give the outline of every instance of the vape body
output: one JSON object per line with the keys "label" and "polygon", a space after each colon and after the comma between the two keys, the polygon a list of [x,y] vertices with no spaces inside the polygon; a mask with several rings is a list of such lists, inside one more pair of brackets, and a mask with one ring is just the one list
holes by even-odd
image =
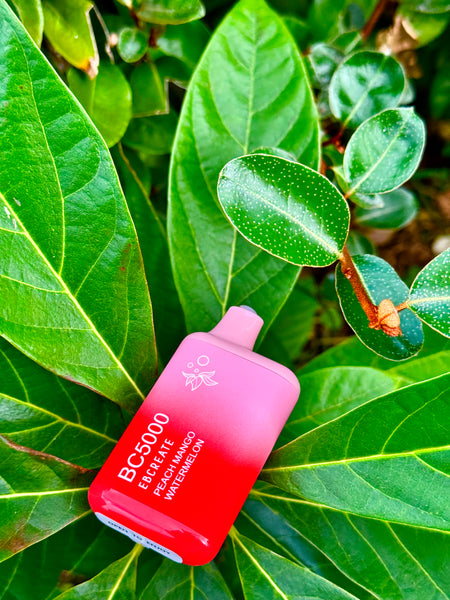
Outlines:
{"label": "vape body", "polygon": [[209,333],[193,333],[184,339],[92,484],[89,493],[90,505],[100,520],[142,544],[176,561],[191,565],[204,564],[212,560],[219,550],[272,448],[298,397],[299,385],[296,376],[285,367],[251,351],[263,320],[246,308],[232,307],[216,328]]}

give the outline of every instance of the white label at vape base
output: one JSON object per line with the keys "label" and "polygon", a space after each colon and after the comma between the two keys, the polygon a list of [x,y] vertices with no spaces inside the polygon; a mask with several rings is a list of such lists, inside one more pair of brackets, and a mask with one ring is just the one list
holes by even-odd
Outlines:
{"label": "white label at vape base", "polygon": [[126,535],[131,539],[147,548],[151,549],[178,563],[182,563],[182,558],[177,554],[130,529],[97,511],[95,515],[104,524]]}

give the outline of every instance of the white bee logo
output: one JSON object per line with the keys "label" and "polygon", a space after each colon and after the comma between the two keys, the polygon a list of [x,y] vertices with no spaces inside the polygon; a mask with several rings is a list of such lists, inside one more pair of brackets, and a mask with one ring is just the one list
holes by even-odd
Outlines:
{"label": "white bee logo", "polygon": [[[187,372],[182,371],[183,376],[186,378],[185,382],[185,386],[191,385],[191,391],[193,391],[200,387],[203,383],[207,386],[213,386],[219,383],[213,379],[216,371],[204,371],[200,372],[200,369],[196,368],[191,372],[187,373]],[[197,364],[202,367],[203,367],[209,364],[209,357],[205,355],[200,355],[197,360]],[[191,362],[186,365],[190,369],[194,368],[194,363]]]}

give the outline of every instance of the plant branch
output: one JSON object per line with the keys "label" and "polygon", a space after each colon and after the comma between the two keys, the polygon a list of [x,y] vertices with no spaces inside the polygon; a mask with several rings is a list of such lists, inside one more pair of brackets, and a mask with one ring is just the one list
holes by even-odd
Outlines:
{"label": "plant branch", "polygon": [[344,246],[341,258],[340,257],[341,266],[341,270],[343,274],[348,280],[351,285],[356,296],[361,306],[369,321],[369,327],[375,328],[378,323],[378,309],[372,302],[362,283],[356,268],[346,245]]}
{"label": "plant branch", "polygon": [[378,0],[378,1],[372,13],[361,31],[361,38],[366,41],[370,36],[376,24],[380,18],[384,11],[390,0]]}
{"label": "plant branch", "polygon": [[342,254],[340,258],[342,274],[348,279],[359,302],[361,307],[369,320],[369,328],[382,331],[393,338],[402,335],[400,324],[400,318],[398,312],[408,307],[405,302],[396,307],[390,299],[383,299],[377,307],[372,301],[362,283],[352,258],[346,246],[344,246]]}

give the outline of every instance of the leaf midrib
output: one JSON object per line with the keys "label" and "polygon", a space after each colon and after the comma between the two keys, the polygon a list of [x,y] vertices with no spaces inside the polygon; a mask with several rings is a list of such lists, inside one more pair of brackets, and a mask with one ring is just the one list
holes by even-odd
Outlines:
{"label": "leaf midrib", "polygon": [[22,229],[24,234],[35,249],[37,253],[42,259],[51,273],[61,286],[82,317],[83,317],[92,332],[97,338],[116,364],[118,368],[125,376],[143,401],[145,396],[123,365],[106,342],[91,320],[70,290],[61,276],[53,267],[38,245],[25,227],[12,206],[0,192],[0,197],[14,216]]}
{"label": "leaf midrib", "polygon": [[[0,399],[4,398],[27,407],[30,407],[51,417],[55,420],[46,425],[51,425],[56,422],[60,422],[66,425],[87,431],[89,433],[103,438],[115,444],[118,440],[110,437],[105,434],[92,429],[80,423],[71,421],[60,416],[37,405],[30,401],[24,401],[4,393],[0,391]],[[12,432],[4,433],[4,435],[7,435],[23,433],[23,430],[20,430]],[[35,428],[31,428],[33,431]]]}
{"label": "leaf midrib", "polygon": [[271,206],[275,211],[287,217],[291,221],[299,225],[299,226],[322,244],[327,247],[332,254],[337,258],[339,258],[339,253],[336,248],[334,248],[319,235],[310,229],[302,222],[286,211],[282,209],[265,198],[261,196],[252,189],[247,186],[245,186],[242,182],[228,178],[231,181],[237,186],[238,186],[255,196],[264,204]]}
{"label": "leaf midrib", "polygon": [[[425,454],[445,451],[446,450],[450,450],[450,445],[419,449],[414,451],[368,455],[363,457],[346,458],[332,461],[306,463],[298,465],[271,467],[264,468],[262,472],[277,471],[285,471],[305,469],[334,465],[345,465],[356,462],[374,461],[388,459],[410,457],[414,457],[418,458],[418,454]],[[446,473],[440,471],[444,476],[449,477]]]}

